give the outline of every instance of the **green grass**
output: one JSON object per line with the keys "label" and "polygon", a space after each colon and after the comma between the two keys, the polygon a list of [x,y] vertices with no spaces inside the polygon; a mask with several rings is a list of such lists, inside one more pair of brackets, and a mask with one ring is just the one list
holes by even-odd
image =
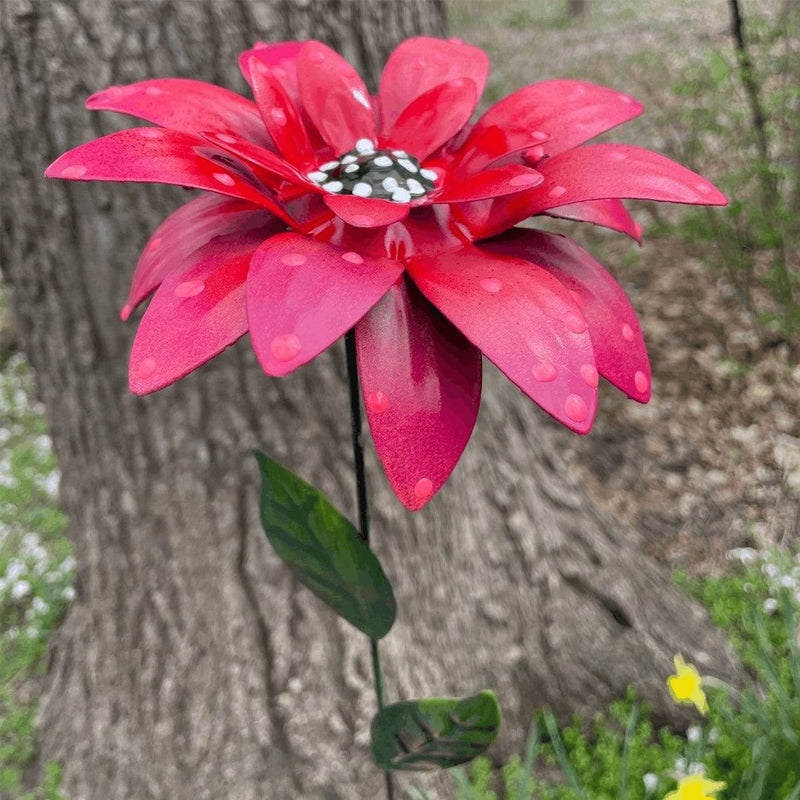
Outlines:
{"label": "green grass", "polygon": [[74,594],[72,586],[74,564],[64,532],[65,519],[56,502],[58,476],[41,408],[34,400],[30,372],[22,356],[11,356],[0,369],[0,413],[4,421],[0,431],[0,795],[25,800],[57,800],[60,769],[56,763],[47,766],[42,785],[32,792],[22,792],[22,775],[34,754],[33,744],[39,681],[44,669],[48,638],[61,621]]}

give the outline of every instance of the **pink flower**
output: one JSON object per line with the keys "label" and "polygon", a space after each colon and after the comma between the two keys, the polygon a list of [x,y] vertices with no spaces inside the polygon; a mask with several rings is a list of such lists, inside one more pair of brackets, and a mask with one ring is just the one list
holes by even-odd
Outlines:
{"label": "pink flower", "polygon": [[538,214],[586,221],[639,237],[640,231],[618,198],[638,198],[694,204],[725,204],[725,197],[702,177],[659,155],[633,146],[583,143],[640,113],[643,106],[627,95],[583,81],[553,80],[522,88],[489,109],[474,125],[469,125],[490,68],[484,52],[458,41],[418,37],[403,42],[388,59],[377,97],[372,97],[354,69],[334,51],[316,41],[260,45],[240,56],[240,66],[253,91],[255,103],[216,86],[185,79],[152,80],[104,90],[88,99],[87,107],[127,113],[155,124],[114,133],[70,150],[46,169],[47,176],[71,179],[170,183],[210,191],[179,208],[154,233],[137,264],[123,318],[154,291],[139,325],[130,360],[130,388],[138,395],[161,389],[203,364],[248,332],[264,372],[280,377],[307,363],[355,325],[362,390],[375,445],[393,489],[408,509],[420,509],[445,482],[469,439],[479,407],[482,353],[550,415],[579,433],[589,432],[596,410],[598,376],[602,376],[640,403],[650,399],[650,370],[640,326],[623,290],[600,264],[568,238],[514,225]]}

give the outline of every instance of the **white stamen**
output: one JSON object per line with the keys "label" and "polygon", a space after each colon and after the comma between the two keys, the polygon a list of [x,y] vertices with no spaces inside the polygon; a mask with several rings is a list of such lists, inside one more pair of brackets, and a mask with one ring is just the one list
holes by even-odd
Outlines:
{"label": "white stamen", "polygon": [[406,151],[400,150],[393,150],[391,151],[393,155],[399,158],[406,158],[408,155]]}
{"label": "white stamen", "polygon": [[425,190],[423,186],[414,178],[409,178],[407,181],[408,190],[415,195],[425,194]]}
{"label": "white stamen", "polygon": [[371,185],[365,182],[361,182],[354,185],[352,189],[352,194],[356,196],[363,197],[369,197],[372,193],[373,190]]}
{"label": "white stamen", "polygon": [[336,193],[340,192],[343,188],[343,183],[340,181],[330,181],[330,182],[323,184],[322,187],[325,190],[332,193]]}
{"label": "white stamen", "polygon": [[392,192],[398,188],[398,181],[393,177],[390,176],[382,180],[382,185],[385,190],[389,192]]}
{"label": "white stamen", "polygon": [[422,177],[435,182],[438,177],[437,173],[435,171],[428,169],[421,169],[420,173]]}
{"label": "white stamen", "polygon": [[307,177],[316,183],[321,183],[327,180],[328,176],[323,172],[318,171],[314,171],[307,174]]}
{"label": "white stamen", "polygon": [[357,164],[352,163],[345,167],[344,172],[346,173],[350,173],[357,172],[359,169],[359,165]]}
{"label": "white stamen", "polygon": [[341,160],[341,164],[346,165],[351,164],[357,161],[357,157],[353,155],[345,155]]}
{"label": "white stamen", "polygon": [[373,164],[378,167],[388,167],[392,166],[392,160],[386,156],[382,155],[377,157],[373,160]]}
{"label": "white stamen", "polygon": [[328,172],[340,166],[339,161],[335,160],[324,163],[318,168],[323,171]]}
{"label": "white stamen", "polygon": [[398,162],[399,165],[408,172],[413,173],[418,172],[418,168],[409,160],[405,158],[400,158]]}

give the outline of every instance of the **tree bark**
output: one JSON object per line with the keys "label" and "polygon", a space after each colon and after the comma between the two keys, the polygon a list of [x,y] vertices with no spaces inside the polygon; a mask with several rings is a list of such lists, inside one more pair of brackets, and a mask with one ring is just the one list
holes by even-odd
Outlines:
{"label": "tree bark", "polygon": [[[15,300],[22,344],[36,372],[63,477],[61,492],[78,563],[76,600],[55,640],[39,722],[39,758],[64,762],[64,793],[73,800],[190,800],[379,797],[381,780],[367,756],[368,726],[374,707],[367,641],[302,588],[269,549],[257,520],[257,475],[248,451],[257,445],[317,486],[354,518],[354,498],[343,352],[338,348],[285,380],[268,379],[259,371],[246,340],[177,384],[153,396],[137,399],[126,392],[126,359],[134,329],[116,319],[133,265],[149,231],[186,197],[180,190],[157,187],[47,182],[41,172],[60,152],[128,122],[82,109],[82,99],[101,87],[157,76],[187,76],[244,89],[235,56],[258,38],[321,37],[365,68],[373,78],[394,43],[413,32],[442,32],[441,0],[378,2],[283,0],[4,0],[0,5],[0,103],[2,211],[1,262]],[[430,694],[467,694],[484,687],[496,690],[506,713],[498,759],[519,748],[532,712],[546,704],[562,714],[599,709],[633,683],[650,702],[658,721],[680,719],[663,691],[673,652],[684,651],[704,670],[730,680],[734,670],[724,641],[707,620],[637,548],[635,537],[596,512],[580,482],[563,467],[555,426],[490,367],[476,435],[448,487],[422,512],[411,516],[395,501],[370,450],[368,462],[375,547],[396,589],[400,618],[383,645],[389,701]]]}

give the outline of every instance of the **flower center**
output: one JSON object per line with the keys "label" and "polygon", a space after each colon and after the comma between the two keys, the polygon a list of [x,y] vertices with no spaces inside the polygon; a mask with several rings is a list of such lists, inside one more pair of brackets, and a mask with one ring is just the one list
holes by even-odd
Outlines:
{"label": "flower center", "polygon": [[402,150],[375,150],[373,143],[367,139],[360,139],[354,148],[337,159],[321,164],[317,170],[309,173],[307,177],[331,193],[389,200],[400,203],[408,203],[413,199],[422,197],[435,189],[437,175],[434,171],[422,168],[416,158]]}

